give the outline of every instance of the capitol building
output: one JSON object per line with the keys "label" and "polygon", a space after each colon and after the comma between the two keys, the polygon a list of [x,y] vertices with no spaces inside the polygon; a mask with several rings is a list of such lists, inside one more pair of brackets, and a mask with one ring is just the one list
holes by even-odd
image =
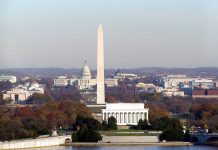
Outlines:
{"label": "capitol building", "polygon": [[[93,87],[97,85],[97,80],[96,78],[92,78],[91,72],[85,60],[84,66],[82,68],[81,74],[81,78],[77,80],[77,83],[76,84],[80,90],[82,89],[86,89],[90,90],[94,88]],[[118,79],[108,78],[106,79],[105,80],[105,84],[107,87],[111,87],[118,86]]]}
{"label": "capitol building", "polygon": [[[97,80],[96,77],[92,77],[92,75],[89,67],[88,66],[86,60],[81,70],[81,74],[79,78],[68,78],[64,76],[61,76],[55,79],[54,80],[54,86],[59,87],[63,86],[72,85],[76,86],[79,90],[94,90],[94,86],[95,88],[97,84]],[[111,87],[118,86],[118,79],[114,78],[106,78],[105,80],[105,84],[107,87]]]}
{"label": "capitol building", "polygon": [[92,78],[91,72],[87,64],[86,65],[86,61],[84,65],[82,68],[81,74],[81,78],[77,80],[77,83],[78,89],[82,90],[80,89],[89,89],[89,90],[93,89],[93,88],[97,83],[96,79],[94,78]]}

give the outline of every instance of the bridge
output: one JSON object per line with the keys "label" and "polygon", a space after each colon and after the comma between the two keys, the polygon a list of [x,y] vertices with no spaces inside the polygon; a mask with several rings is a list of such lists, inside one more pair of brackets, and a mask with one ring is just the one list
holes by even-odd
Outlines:
{"label": "bridge", "polygon": [[209,133],[211,134],[207,133],[198,133],[194,134],[190,134],[191,143],[192,142],[198,144],[202,144],[208,142],[218,141],[218,133]]}

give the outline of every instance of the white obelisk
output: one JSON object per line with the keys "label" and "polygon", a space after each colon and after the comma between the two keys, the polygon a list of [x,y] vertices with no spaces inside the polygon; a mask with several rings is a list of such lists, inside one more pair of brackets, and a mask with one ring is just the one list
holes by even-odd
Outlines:
{"label": "white obelisk", "polygon": [[103,37],[103,29],[100,23],[98,30],[98,37],[97,58],[97,102],[95,103],[100,104],[105,104],[105,91],[104,74],[104,54]]}

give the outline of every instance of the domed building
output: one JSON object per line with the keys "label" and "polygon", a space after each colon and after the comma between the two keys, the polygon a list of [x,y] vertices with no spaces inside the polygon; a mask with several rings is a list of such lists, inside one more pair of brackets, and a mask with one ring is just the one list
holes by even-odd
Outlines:
{"label": "domed building", "polygon": [[96,84],[96,79],[92,79],[91,76],[91,72],[86,62],[86,60],[83,67],[82,68],[81,73],[81,77],[82,78],[78,79],[78,85],[77,85],[80,90],[83,89],[90,90],[94,89],[93,88],[97,83]]}
{"label": "domed building", "polygon": [[43,85],[40,84],[34,81],[33,82],[29,84],[28,89],[30,91],[43,91],[44,94],[44,89]]}
{"label": "domed building", "polygon": [[91,73],[89,68],[86,63],[86,60],[85,63],[83,67],[82,68],[81,79],[91,79]]}
{"label": "domed building", "polygon": [[[92,76],[90,68],[88,66],[86,60],[81,70],[80,78],[69,78],[65,76],[61,76],[54,79],[54,86],[57,87],[64,87],[68,85],[69,84],[75,86],[80,90],[94,90],[94,88],[97,84],[97,82],[96,78],[92,78]],[[107,78],[106,80],[105,78],[105,83],[107,86],[108,87],[113,87],[118,85],[118,79],[111,78]]]}
{"label": "domed building", "polygon": [[[92,78],[90,69],[89,68],[86,62],[86,60],[83,67],[82,68],[81,73],[81,77],[82,78],[78,79],[77,85],[80,90],[84,90],[84,89],[88,90],[92,90],[94,87],[95,86],[97,85],[97,81],[96,78]],[[105,84],[109,87],[117,86],[118,84],[118,83],[117,79],[107,78],[109,79],[105,79]]]}

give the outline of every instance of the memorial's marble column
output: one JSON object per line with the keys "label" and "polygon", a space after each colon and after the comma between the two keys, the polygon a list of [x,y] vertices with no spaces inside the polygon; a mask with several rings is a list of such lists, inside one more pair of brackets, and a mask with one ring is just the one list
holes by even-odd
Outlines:
{"label": "memorial's marble column", "polygon": [[129,112],[127,112],[127,122],[129,125]]}
{"label": "memorial's marble column", "polygon": [[133,123],[135,123],[135,111],[133,114]]}
{"label": "memorial's marble column", "polygon": [[129,122],[132,123],[132,112],[130,112],[130,118]]}
{"label": "memorial's marble column", "polygon": [[138,121],[138,113],[136,111],[136,124]]}
{"label": "memorial's marble column", "polygon": [[146,114],[146,118],[148,122],[148,113],[144,113]]}
{"label": "memorial's marble column", "polygon": [[118,113],[116,111],[115,116],[116,119],[118,124]]}
{"label": "memorial's marble column", "polygon": [[134,123],[135,119],[135,113],[132,113],[132,123]]}
{"label": "memorial's marble column", "polygon": [[137,122],[141,119],[140,116],[140,112],[138,112],[138,118]]}
{"label": "memorial's marble column", "polygon": [[143,120],[145,120],[145,112],[143,112],[142,115]]}
{"label": "memorial's marble column", "polygon": [[122,123],[122,113],[120,111],[120,123]]}
{"label": "memorial's marble column", "polygon": [[125,114],[127,113],[123,112],[123,123],[127,122],[125,120],[126,118]]}
{"label": "memorial's marble column", "polygon": [[106,111],[105,116],[106,120],[104,121],[108,122],[108,115],[107,117],[108,113]]}

